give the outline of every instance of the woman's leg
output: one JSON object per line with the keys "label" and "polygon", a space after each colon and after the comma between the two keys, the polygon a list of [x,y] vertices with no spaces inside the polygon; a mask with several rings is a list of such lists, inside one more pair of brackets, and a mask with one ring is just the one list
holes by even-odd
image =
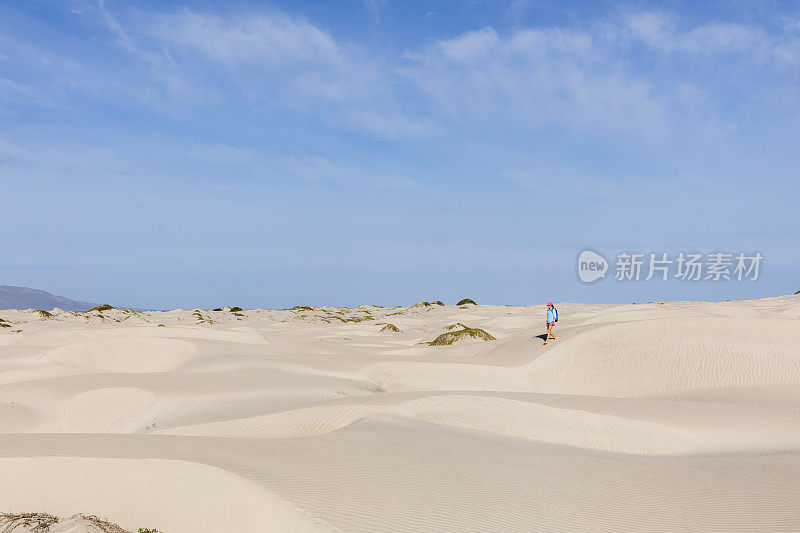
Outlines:
{"label": "woman's leg", "polygon": [[552,326],[548,324],[547,327],[547,332],[545,338],[544,344],[548,344],[547,343],[551,335],[551,330]]}
{"label": "woman's leg", "polygon": [[548,327],[548,331],[550,338],[551,336],[553,340],[556,340],[556,338],[552,332],[554,325],[552,325]]}

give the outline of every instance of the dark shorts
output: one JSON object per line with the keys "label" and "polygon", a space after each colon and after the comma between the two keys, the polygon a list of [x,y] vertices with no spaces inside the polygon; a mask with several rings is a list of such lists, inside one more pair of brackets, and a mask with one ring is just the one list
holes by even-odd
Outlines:
{"label": "dark shorts", "polygon": [[555,324],[555,322],[547,322],[546,325],[548,327],[554,326]]}

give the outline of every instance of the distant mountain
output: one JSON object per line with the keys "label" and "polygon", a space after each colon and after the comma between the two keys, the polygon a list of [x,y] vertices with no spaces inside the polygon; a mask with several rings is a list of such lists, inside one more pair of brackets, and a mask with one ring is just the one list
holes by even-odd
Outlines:
{"label": "distant mountain", "polygon": [[98,305],[98,304],[72,300],[51,294],[45,291],[24,287],[0,285],[0,309],[27,309],[31,308],[35,309],[50,310],[56,307],[69,311],[78,312],[86,311]]}

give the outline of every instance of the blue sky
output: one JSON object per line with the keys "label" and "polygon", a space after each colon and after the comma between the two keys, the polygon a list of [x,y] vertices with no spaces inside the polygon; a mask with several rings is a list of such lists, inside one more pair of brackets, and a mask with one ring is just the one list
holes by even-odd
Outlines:
{"label": "blue sky", "polygon": [[[619,2],[459,1],[128,2],[108,1],[10,1],[0,5],[0,176],[3,242],[0,264],[1,283],[37,287],[70,297],[137,307],[176,307],[407,304],[423,299],[457,300],[467,296],[485,303],[539,303],[545,300],[603,302],[766,297],[800,290],[800,178],[800,6],[786,2]],[[612,260],[618,252],[762,252],[764,260],[758,282],[618,282],[609,278],[587,286],[577,280],[575,257],[588,247]]]}

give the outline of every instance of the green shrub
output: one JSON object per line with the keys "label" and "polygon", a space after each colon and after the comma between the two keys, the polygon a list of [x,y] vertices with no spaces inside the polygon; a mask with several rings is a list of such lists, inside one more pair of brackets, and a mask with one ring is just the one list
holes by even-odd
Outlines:
{"label": "green shrub", "polygon": [[477,305],[475,301],[471,299],[466,298],[459,301],[456,305],[459,306],[470,304],[475,305]]}
{"label": "green shrub", "polygon": [[93,308],[86,312],[98,311],[99,312],[112,310],[116,309],[116,308],[108,304],[104,304]]}

